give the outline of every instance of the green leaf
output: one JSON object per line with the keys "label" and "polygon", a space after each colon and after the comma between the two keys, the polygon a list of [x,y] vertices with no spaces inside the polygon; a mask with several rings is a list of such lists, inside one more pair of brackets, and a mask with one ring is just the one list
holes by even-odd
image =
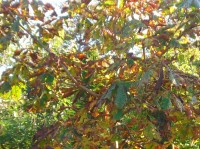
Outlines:
{"label": "green leaf", "polygon": [[181,101],[180,97],[176,97],[175,95],[175,103],[177,108],[178,108],[182,113],[184,109],[185,109],[182,102]]}
{"label": "green leaf", "polygon": [[117,108],[122,109],[125,105],[127,103],[128,97],[127,99],[127,94],[125,88],[122,84],[119,84],[117,90],[115,101],[115,106],[116,104]]}
{"label": "green leaf", "polygon": [[101,98],[102,99],[110,99],[114,90],[115,90],[116,86],[116,84],[113,84],[108,90]]}
{"label": "green leaf", "polygon": [[192,104],[196,104],[198,101],[196,97],[197,96],[192,96],[191,103]]}
{"label": "green leaf", "polygon": [[111,65],[108,69],[107,72],[109,72],[113,71],[118,68],[119,68],[120,64],[120,63],[121,62],[117,61]]}
{"label": "green leaf", "polygon": [[175,39],[172,39],[169,44],[170,44],[170,47],[180,47],[180,46],[179,42]]}
{"label": "green leaf", "polygon": [[4,83],[0,85],[0,93],[6,93],[10,91],[11,90],[11,86],[9,82],[4,82]]}
{"label": "green leaf", "polygon": [[134,60],[132,58],[128,58],[130,59],[127,59],[127,62],[129,66],[132,66],[134,64]]}
{"label": "green leaf", "polygon": [[103,3],[106,5],[114,5],[116,3],[112,0],[107,0]]}
{"label": "green leaf", "polygon": [[185,56],[184,55],[180,53],[178,56],[178,61],[179,59],[180,63],[184,63],[185,61]]}
{"label": "green leaf", "polygon": [[119,120],[123,117],[123,113],[121,109],[118,109],[116,113],[114,114],[113,119],[115,120]]}
{"label": "green leaf", "polygon": [[13,31],[18,32],[19,30],[19,23],[20,19],[21,18],[17,17],[12,26]]}
{"label": "green leaf", "polygon": [[172,71],[170,71],[169,79],[170,79],[175,86],[179,86],[180,84],[178,80]]}
{"label": "green leaf", "polygon": [[40,100],[40,105],[43,106],[44,106],[48,99],[48,96],[45,94],[43,94]]}
{"label": "green leaf", "polygon": [[24,66],[21,66],[20,72],[20,76],[24,79],[28,79],[29,75],[29,70],[27,66],[23,65]]}
{"label": "green leaf", "polygon": [[152,76],[152,72],[153,71],[149,70],[148,71],[144,73],[144,74],[141,78],[141,79],[139,83],[139,85],[142,85],[144,83],[148,83],[151,76]]}
{"label": "green leaf", "polygon": [[153,140],[151,139],[161,140],[161,136],[160,135],[156,130],[155,126],[153,124],[149,123],[149,125],[144,129],[144,133],[145,137],[149,138],[147,139]]}
{"label": "green leaf", "polygon": [[47,74],[44,74],[40,77],[42,77],[42,81],[49,84],[52,84],[54,80],[54,76],[50,74],[46,73]]}
{"label": "green leaf", "polygon": [[172,105],[170,99],[167,97],[165,97],[161,99],[160,103],[159,103],[162,110],[166,110]]}

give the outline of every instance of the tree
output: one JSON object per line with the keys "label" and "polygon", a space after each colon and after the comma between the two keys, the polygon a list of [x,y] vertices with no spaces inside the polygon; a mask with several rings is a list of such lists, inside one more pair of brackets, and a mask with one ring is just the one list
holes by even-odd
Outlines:
{"label": "tree", "polygon": [[[150,0],[126,0],[106,0],[101,2],[81,1],[66,1],[59,12],[49,3],[44,4],[40,1],[1,1],[0,47],[1,51],[2,63],[8,66],[7,70],[2,74],[0,86],[0,96],[3,101],[14,101],[17,111],[22,111],[22,115],[33,118],[35,122],[25,126],[28,138],[31,138],[26,145],[32,148],[118,148],[166,148],[174,145],[181,146],[199,146],[200,129],[200,115],[199,93],[200,89],[199,76],[200,53],[199,49],[199,21],[200,17],[199,8],[200,4],[199,0]],[[2,147],[21,147],[20,143],[24,140],[17,139],[17,143],[9,144],[8,140],[12,138],[12,134],[9,139],[0,142]],[[9,134],[11,128],[2,118],[1,123],[1,137],[5,138],[2,132]],[[12,104],[6,103],[10,110]],[[25,117],[23,122],[28,121]],[[31,130],[31,126],[36,126]],[[9,118],[4,114],[3,117]]]}

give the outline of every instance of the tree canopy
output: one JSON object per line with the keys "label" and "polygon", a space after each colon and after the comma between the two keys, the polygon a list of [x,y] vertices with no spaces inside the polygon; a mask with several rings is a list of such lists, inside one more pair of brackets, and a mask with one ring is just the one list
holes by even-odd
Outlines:
{"label": "tree canopy", "polygon": [[36,0],[2,1],[0,11],[0,49],[1,65],[7,69],[1,74],[0,87],[0,148],[54,148],[58,149],[65,148],[153,148],[157,149],[177,146],[186,148],[200,146],[200,72],[199,68],[200,64],[199,38],[200,32],[200,0],[105,0],[101,1],[93,0],[67,0],[58,8],[51,4]]}

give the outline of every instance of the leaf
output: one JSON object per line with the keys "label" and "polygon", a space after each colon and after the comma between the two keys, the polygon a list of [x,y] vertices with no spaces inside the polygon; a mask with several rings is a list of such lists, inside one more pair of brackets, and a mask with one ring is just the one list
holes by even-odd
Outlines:
{"label": "leaf", "polygon": [[12,26],[13,31],[18,32],[19,30],[19,23],[20,19],[21,18],[17,17]]}
{"label": "leaf", "polygon": [[108,90],[101,98],[102,99],[110,99],[114,90],[115,90],[116,86],[116,84],[115,84],[111,85],[111,86]]}
{"label": "leaf", "polygon": [[116,113],[114,114],[113,119],[115,120],[119,120],[123,117],[123,113],[121,109],[118,109]]}
{"label": "leaf", "polygon": [[0,93],[6,93],[10,91],[11,90],[11,86],[9,82],[3,82],[0,86]]}
{"label": "leaf", "polygon": [[117,0],[117,6],[118,8],[122,8],[124,3],[124,0]]}
{"label": "leaf", "polygon": [[24,65],[22,65],[20,71],[20,76],[24,79],[28,79],[30,72],[29,74],[29,69]]}
{"label": "leaf", "polygon": [[127,59],[127,63],[129,66],[133,66],[134,62],[135,61],[131,58],[129,58]]}
{"label": "leaf", "polygon": [[125,105],[127,102],[128,98],[127,97],[127,93],[124,86],[121,84],[119,84],[117,90],[115,101],[115,106],[116,104],[117,108],[122,109]]}
{"label": "leaf", "polygon": [[114,5],[116,3],[112,0],[107,0],[103,3],[106,5]]}
{"label": "leaf", "polygon": [[54,80],[54,76],[48,73],[44,74],[40,77],[42,77],[42,81],[49,84],[52,84]]}
{"label": "leaf", "polygon": [[54,8],[50,3],[46,3],[44,6],[44,7],[46,11],[50,10],[54,10]]}
{"label": "leaf", "polygon": [[48,96],[45,94],[43,94],[40,100],[40,106],[44,106],[48,99]]}
{"label": "leaf", "polygon": [[149,123],[147,127],[145,127],[144,132],[145,137],[146,137],[151,140],[153,139],[160,140],[161,140],[161,136],[160,135],[156,130],[155,126],[153,124]]}
{"label": "leaf", "polygon": [[170,44],[170,47],[180,47],[180,43],[175,39],[172,39],[169,44]]}
{"label": "leaf", "polygon": [[198,102],[198,101],[196,97],[197,96],[193,96],[191,100],[191,104],[194,104]]}
{"label": "leaf", "polygon": [[167,97],[163,97],[165,98],[161,98],[161,99],[160,103],[159,103],[162,110],[166,110],[170,108],[169,107],[173,104],[171,104],[171,100]]}
{"label": "leaf", "polygon": [[116,62],[109,67],[107,71],[109,72],[113,71],[119,67],[120,66],[120,62],[118,61]]}
{"label": "leaf", "polygon": [[180,83],[172,71],[170,69],[170,74],[169,78],[175,86],[179,86],[180,84]]}
{"label": "leaf", "polygon": [[138,85],[142,85],[144,83],[148,83],[149,80],[152,75],[152,71],[151,70],[147,70],[149,71],[145,72],[141,79],[139,83],[141,83]]}
{"label": "leaf", "polygon": [[175,96],[175,103],[177,108],[182,112],[183,112],[184,108],[182,101],[183,100],[179,97]]}

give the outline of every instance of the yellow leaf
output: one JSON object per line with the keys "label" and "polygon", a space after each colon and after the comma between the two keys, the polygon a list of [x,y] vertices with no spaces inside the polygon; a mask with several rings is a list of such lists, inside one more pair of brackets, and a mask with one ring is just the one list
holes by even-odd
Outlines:
{"label": "yellow leaf", "polygon": [[102,66],[105,67],[109,67],[108,63],[104,61],[102,61]]}
{"label": "yellow leaf", "polygon": [[175,11],[175,7],[173,6],[172,5],[169,9],[171,14],[172,13]]}
{"label": "yellow leaf", "polygon": [[122,8],[124,3],[124,0],[118,0],[117,2],[117,6],[118,8]]}
{"label": "yellow leaf", "polygon": [[58,31],[59,36],[62,38],[64,38],[65,32],[63,28],[62,30]]}
{"label": "yellow leaf", "polygon": [[197,117],[196,120],[196,122],[200,124],[200,117]]}

